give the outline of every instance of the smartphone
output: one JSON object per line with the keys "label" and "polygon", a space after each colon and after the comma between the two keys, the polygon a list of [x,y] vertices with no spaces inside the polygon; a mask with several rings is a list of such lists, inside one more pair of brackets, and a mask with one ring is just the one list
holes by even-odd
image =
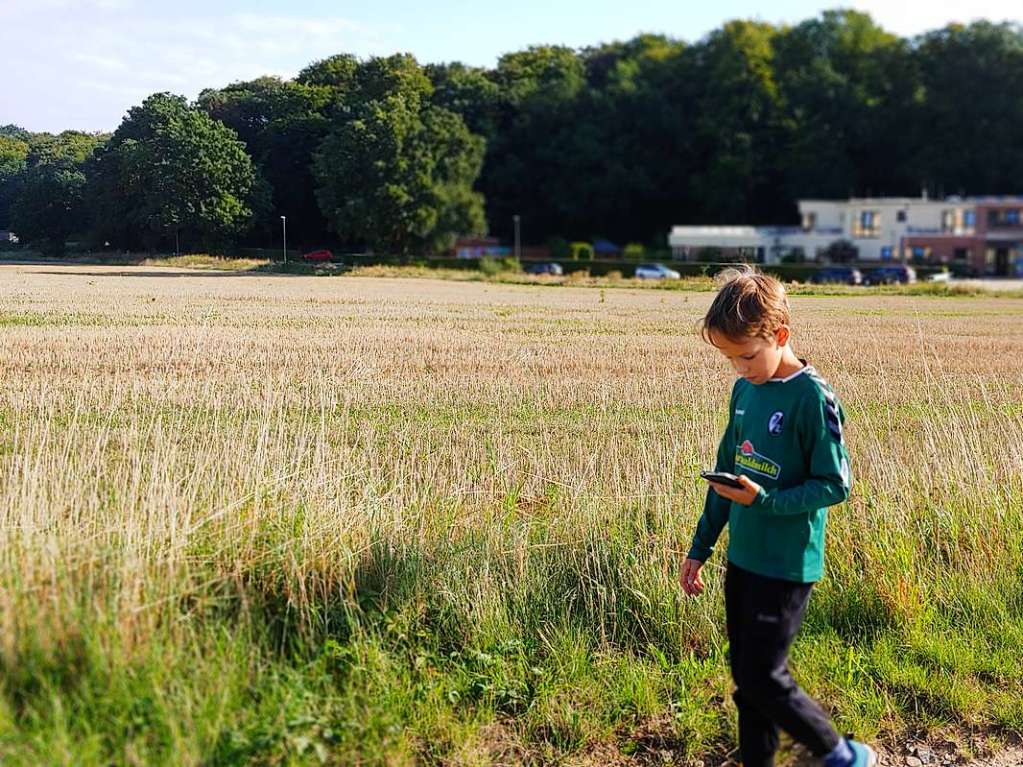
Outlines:
{"label": "smartphone", "polygon": [[703,479],[731,487],[740,489],[744,486],[739,482],[737,475],[725,472],[711,472],[703,471],[700,475]]}

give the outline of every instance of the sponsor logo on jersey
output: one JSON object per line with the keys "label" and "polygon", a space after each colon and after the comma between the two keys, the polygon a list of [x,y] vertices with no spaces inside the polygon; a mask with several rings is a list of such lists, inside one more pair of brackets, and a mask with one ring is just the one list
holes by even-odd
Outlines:
{"label": "sponsor logo on jersey", "polygon": [[769,420],[768,430],[771,435],[780,435],[782,432],[784,416],[783,412],[777,411],[772,414]]}
{"label": "sponsor logo on jersey", "polygon": [[780,465],[763,455],[757,453],[751,441],[746,439],[737,447],[735,457],[735,468],[743,468],[754,473],[776,479],[780,476]]}

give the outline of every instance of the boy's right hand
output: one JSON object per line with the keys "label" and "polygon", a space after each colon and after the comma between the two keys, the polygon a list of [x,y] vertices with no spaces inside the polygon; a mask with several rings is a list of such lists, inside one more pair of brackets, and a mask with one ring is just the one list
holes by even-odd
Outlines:
{"label": "boy's right hand", "polygon": [[699,560],[688,558],[684,562],[681,574],[681,584],[684,592],[690,596],[696,596],[703,592],[704,588],[701,572],[704,563]]}

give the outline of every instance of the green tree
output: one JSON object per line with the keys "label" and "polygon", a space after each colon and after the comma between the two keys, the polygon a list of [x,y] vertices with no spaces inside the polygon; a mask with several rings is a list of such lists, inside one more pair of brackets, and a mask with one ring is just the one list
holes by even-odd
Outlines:
{"label": "green tree", "polygon": [[341,53],[313,63],[302,70],[296,78],[296,84],[316,90],[326,102],[320,112],[327,118],[344,120],[350,117],[353,105],[358,99],[353,97],[353,92],[357,87],[357,75],[361,66],[357,57],[351,54]]}
{"label": "green tree", "polygon": [[689,177],[692,198],[699,201],[701,218],[709,222],[727,223],[777,219],[785,210],[776,210],[781,170],[777,167],[778,149],[784,144],[785,128],[774,64],[774,40],[778,30],[760,22],[734,21],[712,33],[704,44],[694,51],[694,74],[700,89],[696,95],[698,115],[694,128],[695,167]]}
{"label": "green tree", "polygon": [[954,25],[926,34],[917,41],[916,60],[920,74],[921,102],[915,119],[914,166],[920,178],[937,194],[960,192],[1006,194],[1020,192],[1020,179],[1023,175],[1023,144],[1019,141],[1023,127],[1023,99],[1019,99],[1019,84],[1023,75],[1023,28],[1015,25],[978,22],[968,26]]}
{"label": "green tree", "polygon": [[572,198],[561,194],[561,185],[566,184],[572,174],[587,174],[590,168],[578,166],[571,157],[569,144],[587,141],[593,144],[588,124],[579,118],[579,100],[586,90],[586,73],[582,60],[572,49],[558,46],[539,46],[502,56],[490,77],[500,88],[500,100],[496,109],[497,131],[489,143],[480,188],[487,199],[492,231],[503,238],[511,239],[514,215],[522,215],[524,236],[531,241],[544,241],[548,236],[576,230],[575,222],[565,222],[564,214],[578,209]]}
{"label": "green tree", "polygon": [[44,165],[81,165],[89,159],[99,146],[109,139],[109,134],[95,133],[87,133],[76,131],[65,131],[57,135],[45,134],[34,134],[29,141],[29,153],[27,159],[28,166],[33,167]]}
{"label": "green tree", "polygon": [[500,87],[483,68],[471,67],[456,62],[448,64],[430,64],[425,67],[425,72],[430,80],[433,90],[433,104],[460,115],[471,132],[485,137],[489,141],[497,132],[497,112],[501,99]]}
{"label": "green tree", "polygon": [[27,143],[31,137],[31,133],[17,125],[8,124],[6,125],[0,126],[0,136],[7,138],[13,138]]}
{"label": "green tree", "polygon": [[824,12],[820,18],[809,20],[783,32],[775,39],[777,77],[788,120],[787,143],[778,158],[784,169],[787,197],[839,197],[849,194],[910,192],[916,184],[906,160],[912,155],[908,143],[914,139],[912,114],[916,101],[916,78],[908,44],[877,26],[868,15],[849,10]]}
{"label": "green tree", "polygon": [[308,65],[300,72],[296,79],[297,83],[307,86],[320,86],[328,88],[342,96],[350,91],[355,82],[355,77],[359,67],[359,60],[352,54],[338,54]]}
{"label": "green tree", "polygon": [[260,218],[253,229],[264,237],[278,233],[279,216],[287,215],[290,238],[293,242],[316,243],[326,236],[326,222],[317,203],[311,169],[312,157],[328,130],[327,108],[333,102],[330,87],[265,77],[252,81],[233,84],[223,89],[202,91],[197,105],[213,118],[233,129],[245,145],[271,190],[272,206],[268,213]]}
{"label": "green tree", "polygon": [[0,163],[0,178],[4,167],[12,172],[5,185],[0,179],[0,186],[13,190],[13,198],[9,209],[10,227],[23,241],[49,254],[61,254],[64,250],[66,240],[73,234],[82,233],[87,225],[87,214],[83,199],[86,180],[85,166],[88,159],[105,139],[104,135],[66,131],[58,135],[43,134],[31,135],[23,159],[19,161],[23,149],[19,146],[12,147],[8,161]]}
{"label": "green tree", "polygon": [[644,240],[670,222],[676,223],[692,206],[683,183],[691,169],[692,111],[692,83],[686,45],[658,35],[641,35],[632,40],[584,50],[581,54],[586,67],[588,88],[578,100],[573,121],[582,128],[576,132],[566,124],[565,141],[573,165],[583,171],[570,174],[559,191],[564,205],[573,207],[562,215],[575,224],[568,233],[577,236],[600,231],[617,241]]}
{"label": "green tree", "polygon": [[35,247],[46,254],[59,255],[64,252],[66,241],[71,234],[81,230],[85,223],[84,192],[87,178],[80,168],[53,166],[40,166],[27,172],[19,193],[11,209],[11,226],[22,241]]}
{"label": "green tree", "polygon": [[218,248],[242,233],[249,225],[261,190],[251,161],[235,132],[198,109],[189,107],[185,98],[164,93],[148,97],[141,106],[132,108],[108,144],[96,154],[90,166],[93,182],[90,193],[95,199],[96,235],[124,248],[142,245],[151,249],[161,243],[170,243],[178,232],[190,242]]}
{"label": "green tree", "polygon": [[485,227],[482,196],[471,188],[479,173],[484,151],[484,139],[469,132],[460,116],[430,103],[431,83],[411,56],[371,59],[356,71],[350,116],[335,115],[334,127],[314,159],[314,169],[320,206],[335,232],[345,241],[364,244],[381,251],[403,254],[441,250],[451,244],[458,233],[481,233]]}
{"label": "green tree", "polygon": [[27,161],[29,150],[29,144],[25,140],[0,134],[0,230],[10,230],[10,208],[19,193],[24,182],[24,174],[27,168]]}

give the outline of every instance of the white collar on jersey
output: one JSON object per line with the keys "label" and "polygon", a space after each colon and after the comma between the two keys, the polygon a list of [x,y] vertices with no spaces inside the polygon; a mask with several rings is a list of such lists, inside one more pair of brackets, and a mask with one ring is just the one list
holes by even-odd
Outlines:
{"label": "white collar on jersey", "polygon": [[784,378],[774,378],[768,379],[768,382],[778,382],[783,383],[791,381],[806,371],[811,367],[805,359],[800,358],[799,361],[803,363],[803,367],[788,376]]}

